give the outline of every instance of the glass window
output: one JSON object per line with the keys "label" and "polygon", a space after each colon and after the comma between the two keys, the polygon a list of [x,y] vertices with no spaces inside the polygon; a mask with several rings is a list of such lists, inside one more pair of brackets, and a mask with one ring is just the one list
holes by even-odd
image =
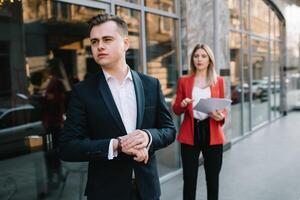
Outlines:
{"label": "glass window", "polygon": [[242,12],[243,28],[245,30],[249,30],[250,26],[249,25],[249,9],[250,5],[249,0],[245,0],[243,1]]}
{"label": "glass window", "polygon": [[241,55],[241,35],[240,33],[230,32],[229,38],[230,50],[230,67],[231,89],[231,98],[232,102],[231,111],[232,119],[235,119],[234,126],[232,126],[232,138],[235,138],[241,135],[242,131],[242,126],[241,128],[242,122],[242,112],[241,108],[242,98],[242,92],[240,75],[241,63],[240,57]]}
{"label": "glass window", "polygon": [[280,57],[280,52],[279,47],[280,43],[276,41],[274,41],[273,43],[272,41],[271,52],[271,81],[270,86],[271,94],[270,92],[271,116],[273,118],[275,118],[279,116],[280,96]]}
{"label": "glass window", "polygon": [[[177,47],[178,41],[176,33],[177,31],[176,26],[176,22],[174,19],[162,16],[146,13],[146,33],[147,55],[147,74],[155,77],[159,79],[163,93],[166,98],[166,101],[169,107],[171,107],[171,100],[174,96],[175,91],[175,87],[177,83],[178,67],[177,56]],[[179,156],[177,143],[173,143],[172,145],[158,152],[159,168],[158,166],[160,175],[163,175],[174,170],[178,168],[180,164],[178,157]]]}
{"label": "glass window", "polygon": [[254,38],[251,42],[252,56],[251,60],[252,68],[252,83],[251,87],[252,95],[252,123],[253,127],[254,127],[268,120],[268,107],[269,97],[268,93],[269,83],[269,74],[268,70],[270,66],[268,60],[268,41],[254,40]]}
{"label": "glass window", "polygon": [[116,9],[116,14],[120,16],[127,22],[128,26],[128,31],[130,42],[130,47],[127,52],[126,59],[127,64],[133,69],[140,72],[143,72],[143,68],[141,62],[141,50],[140,52],[141,47],[140,32],[141,32],[140,27],[140,12],[132,9],[128,9],[123,7],[117,6]]}
{"label": "glass window", "polygon": [[269,33],[269,8],[264,1],[260,0],[254,0],[252,1],[251,2],[251,28],[253,33],[259,34],[263,36],[268,37]]}
{"label": "glass window", "polygon": [[[6,164],[2,165],[0,177],[5,177],[10,174],[12,184],[7,186],[12,190],[17,184],[18,192],[14,193],[12,198],[22,199],[35,199],[41,195],[54,196],[62,182],[62,165],[57,155],[51,147],[57,137],[58,130],[64,116],[64,103],[68,103],[68,97],[73,84],[83,79],[95,71],[99,71],[99,67],[93,60],[90,50],[90,45],[88,29],[86,22],[90,17],[105,11],[101,9],[93,8],[50,0],[22,0],[10,5],[12,9],[7,9],[7,16],[1,18],[0,31],[0,110],[9,109],[13,112],[0,119],[0,160]],[[58,79],[62,82],[57,86],[51,85],[51,77],[46,71],[46,63],[51,57],[61,61],[57,68],[59,75]],[[27,142],[27,136],[43,134],[43,141],[39,137],[38,145],[44,144],[44,151],[36,154],[30,154],[33,146],[37,146],[33,137]],[[25,185],[18,179],[19,169],[13,167],[15,162],[24,164],[21,169],[31,174]],[[76,199],[81,189],[77,191],[63,192],[63,199]],[[24,104],[30,104],[40,108],[37,110],[15,111]],[[29,96],[29,100],[19,98],[15,93],[24,93]],[[51,90],[57,87],[59,91],[46,93],[47,89]],[[50,98],[46,107],[45,104],[46,94]],[[11,92],[6,96],[1,95],[8,91]],[[46,136],[44,128],[50,133]],[[27,156],[18,156],[22,153]],[[83,171],[82,178],[86,177]],[[102,3],[98,2],[94,4],[100,5]],[[105,3],[102,8],[107,8]],[[36,171],[40,176],[35,176]],[[41,116],[41,108],[44,108]],[[81,167],[82,171],[87,169]],[[0,6],[2,16],[3,12]]]}
{"label": "glass window", "polygon": [[230,17],[231,27],[235,29],[239,29],[241,28],[240,26],[241,22],[240,15],[240,0],[228,0],[228,4],[230,13]]}
{"label": "glass window", "polygon": [[175,0],[155,0],[157,1],[149,0],[145,0],[145,4],[147,7],[154,8],[165,11],[173,13],[175,12]]}
{"label": "glass window", "polygon": [[11,79],[9,55],[9,46],[10,42],[8,41],[0,41],[0,97],[7,96],[10,94],[11,86]]}
{"label": "glass window", "polygon": [[174,94],[174,90],[176,83],[176,75],[178,63],[177,62],[177,47],[176,26],[176,22],[174,19],[166,17],[153,14],[147,14],[146,17],[147,21],[146,25],[147,51],[147,66],[148,74],[152,76],[157,77],[160,81],[164,95],[170,97]]}
{"label": "glass window", "polygon": [[243,35],[243,62],[242,66],[243,74],[243,81],[242,85],[243,101],[244,99],[243,106],[243,132],[247,132],[250,131],[250,87],[250,70],[249,57],[250,59],[249,52],[249,36],[247,35]]}
{"label": "glass window", "polygon": [[140,0],[121,0],[123,1],[131,3],[134,3],[139,4],[140,2]]}

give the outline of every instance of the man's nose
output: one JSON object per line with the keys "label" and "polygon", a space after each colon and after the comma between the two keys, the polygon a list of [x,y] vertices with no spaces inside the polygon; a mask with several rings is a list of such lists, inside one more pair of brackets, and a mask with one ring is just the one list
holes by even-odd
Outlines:
{"label": "man's nose", "polygon": [[104,43],[100,41],[98,44],[97,48],[99,51],[105,49],[105,47]]}

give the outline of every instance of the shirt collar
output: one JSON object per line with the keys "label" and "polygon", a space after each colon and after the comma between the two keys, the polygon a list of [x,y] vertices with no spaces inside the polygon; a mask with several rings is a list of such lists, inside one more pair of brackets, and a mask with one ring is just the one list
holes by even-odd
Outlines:
{"label": "shirt collar", "polygon": [[[127,73],[124,79],[125,80],[130,79],[128,80],[133,80],[132,76],[131,71],[128,65],[127,64],[127,69],[128,69]],[[103,73],[105,77],[106,81],[107,81],[112,78],[113,78],[113,76],[109,74],[109,73],[104,70],[103,69]]]}

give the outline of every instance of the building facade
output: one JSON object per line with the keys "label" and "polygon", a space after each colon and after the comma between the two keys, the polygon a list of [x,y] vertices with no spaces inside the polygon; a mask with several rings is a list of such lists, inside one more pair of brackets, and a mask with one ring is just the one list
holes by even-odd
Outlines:
{"label": "building facade", "polygon": [[[0,138],[0,184],[4,184],[8,189],[0,190],[0,196],[15,197],[12,199],[34,199],[39,196],[57,196],[63,199],[72,199],[83,193],[85,183],[86,163],[62,163],[57,167],[51,147],[51,138],[43,139],[43,129],[41,121],[41,113],[43,109],[39,104],[49,82],[49,76],[46,69],[48,59],[56,58],[61,61],[60,70],[65,92],[65,106],[74,84],[86,78],[97,71],[98,66],[94,62],[91,54],[88,29],[86,23],[87,19],[99,13],[111,13],[121,16],[128,24],[131,47],[127,53],[127,62],[132,69],[156,77],[160,80],[167,104],[170,108],[175,94],[178,77],[189,71],[189,57],[196,43],[207,43],[215,52],[217,72],[226,79],[226,97],[232,99],[229,115],[224,127],[227,139],[225,147],[229,147],[260,127],[283,116],[300,102],[300,83],[299,79],[300,67],[299,51],[300,47],[300,30],[297,26],[297,19],[299,19],[300,1],[292,0],[199,0],[56,0],[17,0],[15,1],[0,1]],[[179,144],[176,142],[167,148],[157,152],[161,182],[178,173],[181,169]],[[177,128],[180,123],[180,118],[173,115]],[[49,177],[54,178],[54,186],[49,186]],[[56,178],[58,169],[65,178]]]}

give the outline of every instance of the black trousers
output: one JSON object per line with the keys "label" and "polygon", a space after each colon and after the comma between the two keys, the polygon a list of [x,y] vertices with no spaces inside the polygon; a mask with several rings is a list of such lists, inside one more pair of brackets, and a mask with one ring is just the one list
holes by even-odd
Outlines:
{"label": "black trousers", "polygon": [[206,178],[207,192],[207,200],[218,200],[219,182],[219,174],[222,166],[223,148],[223,144],[217,145],[209,145],[210,138],[210,134],[209,119],[201,121],[194,119],[194,145],[181,144],[181,152],[183,171],[183,179],[184,183],[183,190],[183,200],[195,200],[196,196],[197,180],[199,164],[199,157],[201,150],[203,155],[204,161],[204,166]]}

